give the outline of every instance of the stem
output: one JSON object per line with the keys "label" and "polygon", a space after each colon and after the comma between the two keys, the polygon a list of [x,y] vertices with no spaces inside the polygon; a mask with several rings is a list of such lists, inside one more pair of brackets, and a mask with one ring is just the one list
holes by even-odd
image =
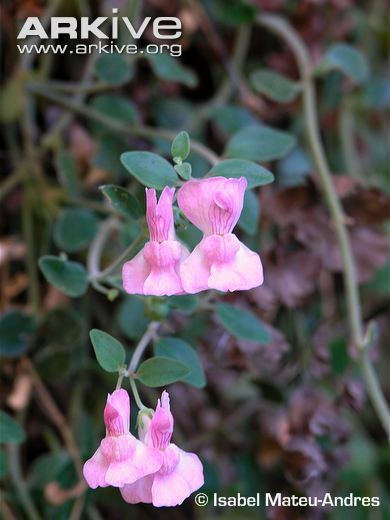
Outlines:
{"label": "stem", "polygon": [[9,175],[0,185],[0,200],[6,196],[8,192],[12,190],[15,186],[23,180],[23,172],[20,170],[16,170],[16,171]]}
{"label": "stem", "polygon": [[100,230],[90,246],[87,259],[87,267],[90,281],[99,281],[104,279],[117,269],[142,243],[145,239],[142,233],[126,248],[116,260],[111,263],[108,267],[101,271],[100,268],[100,259],[111,231],[118,229],[118,222],[114,219],[108,219],[101,224]]}
{"label": "stem", "polygon": [[[151,339],[155,336],[160,323],[156,321],[152,321],[148,326],[147,329],[137,345],[134,351],[129,364],[127,371],[129,378],[131,387],[136,403],[140,410],[145,407],[139,395],[133,375],[143,354]],[[120,389],[125,373],[121,373],[118,378],[116,389]]]}
{"label": "stem", "polygon": [[20,468],[20,455],[19,446],[11,444],[6,447],[7,448],[10,476],[14,486],[17,491],[21,504],[26,514],[26,517],[30,520],[40,520],[41,518],[31,498]]}
{"label": "stem", "polygon": [[295,56],[300,72],[303,91],[303,112],[307,137],[315,165],[323,187],[325,198],[334,223],[336,234],[342,257],[344,278],[349,322],[352,338],[360,354],[359,359],[359,364],[366,382],[367,389],[373,406],[386,432],[390,435],[390,413],[385,399],[369,359],[364,339],[364,335],[360,301],[354,261],[349,238],[344,220],[343,210],[333,185],[331,174],[322,144],[319,131],[314,84],[311,75],[311,67],[309,55],[304,43],[296,32],[284,19],[274,15],[260,15],[257,19],[258,23],[266,27],[280,36],[288,44]]}
{"label": "stem", "polygon": [[61,434],[65,445],[69,453],[73,460],[79,478],[83,481],[82,464],[75,439],[66,419],[49,393],[32,363],[29,359],[25,358],[24,360],[24,364],[31,375],[36,392],[38,397],[41,402],[43,409],[58,429]]}
{"label": "stem", "polygon": [[[101,123],[116,132],[148,139],[160,138],[171,142],[176,136],[176,132],[160,128],[155,128],[148,126],[132,126],[124,124],[116,120],[104,115],[93,109],[80,105],[79,103],[57,94],[50,91],[38,84],[30,82],[28,86],[29,91],[34,94],[45,98],[71,111],[84,116],[90,119]],[[220,159],[216,153],[198,141],[191,140],[191,147],[193,151],[202,156],[212,165],[219,163]]]}
{"label": "stem", "polygon": [[160,325],[160,323],[156,321],[152,321],[148,326],[146,331],[139,342],[135,349],[129,364],[128,369],[128,373],[134,373],[142,356],[144,351],[148,345],[150,341],[155,335]]}

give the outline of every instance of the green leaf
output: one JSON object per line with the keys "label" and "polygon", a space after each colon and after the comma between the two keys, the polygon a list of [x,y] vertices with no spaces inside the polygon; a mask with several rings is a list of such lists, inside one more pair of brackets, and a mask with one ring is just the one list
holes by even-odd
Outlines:
{"label": "green leaf", "polygon": [[256,119],[250,111],[240,106],[232,105],[223,105],[215,108],[211,113],[213,119],[213,123],[217,125],[220,132],[229,137],[245,126],[258,123]]}
{"label": "green leaf", "polygon": [[147,386],[154,387],[161,387],[183,379],[190,374],[190,370],[182,363],[173,359],[158,356],[150,358],[143,362],[139,367],[137,371],[137,375],[140,381]]}
{"label": "green leaf", "polygon": [[282,158],[295,146],[296,142],[295,137],[288,133],[265,126],[259,125],[250,125],[239,130],[228,142],[225,149],[225,155],[231,157],[235,157],[257,161],[269,161]]}
{"label": "green leaf", "polygon": [[209,176],[220,176],[238,178],[244,176],[248,182],[248,189],[268,184],[274,181],[274,176],[269,170],[251,161],[243,159],[227,159],[216,164],[208,173]]}
{"label": "green leaf", "polygon": [[216,312],[223,326],[232,334],[236,337],[262,344],[267,343],[271,340],[270,335],[260,320],[250,311],[225,303],[218,303],[216,306]]}
{"label": "green leaf", "polygon": [[122,55],[118,54],[102,54],[97,59],[95,63],[95,72],[97,77],[101,80],[111,85],[118,86],[125,83],[131,79],[131,73],[130,66]]}
{"label": "green leaf", "polygon": [[47,453],[39,457],[33,462],[28,481],[30,486],[34,488],[40,489],[50,482],[56,480],[57,478],[69,463],[71,460],[69,454],[65,451],[62,450],[54,453]]}
{"label": "green leaf", "polygon": [[265,95],[272,100],[279,102],[289,102],[293,100],[300,90],[300,86],[293,81],[271,70],[266,69],[262,69],[253,72],[250,77],[250,82],[255,91]]}
{"label": "green leaf", "polygon": [[19,356],[27,351],[31,344],[34,332],[36,328],[34,319],[22,311],[17,309],[13,310],[9,310],[0,317],[0,355],[6,357],[10,358]]}
{"label": "green leaf", "polygon": [[56,154],[55,160],[55,164],[57,172],[58,177],[60,182],[70,197],[76,197],[80,195],[80,184],[78,170],[75,158],[71,152],[67,151],[61,151]]}
{"label": "green leaf", "polygon": [[260,213],[260,209],[259,202],[258,198],[254,192],[250,190],[245,191],[244,201],[243,208],[238,224],[246,233],[252,236],[256,234],[257,230]]}
{"label": "green leaf", "polygon": [[[0,449],[0,479],[2,479],[7,476],[8,472],[7,457],[5,451],[2,449]],[[0,434],[0,438],[1,440],[1,436]]]}
{"label": "green leaf", "polygon": [[91,242],[96,234],[98,229],[98,218],[90,210],[75,208],[77,209],[65,209],[55,223],[53,236],[54,241],[58,248],[69,253],[76,252],[86,248]]}
{"label": "green leaf", "polygon": [[[93,98],[90,104],[90,106],[101,114],[121,122],[128,124],[134,124],[139,122],[139,116],[137,108],[133,102],[122,96],[115,94],[101,94]],[[106,133],[110,131],[104,124],[100,123],[94,122],[92,126],[97,133]]]}
{"label": "green leaf", "polygon": [[51,255],[40,257],[39,262],[39,267],[46,280],[65,294],[72,297],[78,297],[82,295],[86,292],[88,284],[87,273],[83,265],[77,262],[67,260]]}
{"label": "green leaf", "polygon": [[278,184],[283,187],[292,187],[304,184],[313,167],[309,158],[303,149],[297,147],[280,161],[278,164]]}
{"label": "green leaf", "polygon": [[198,304],[198,300],[197,296],[189,294],[184,295],[174,296],[167,297],[167,300],[170,306],[175,309],[185,314],[189,314],[197,308]]}
{"label": "green leaf", "polygon": [[108,199],[113,208],[122,214],[133,219],[138,219],[142,215],[142,211],[139,203],[137,199],[127,190],[119,186],[113,185],[105,185],[98,187],[102,192]]}
{"label": "green leaf", "polygon": [[89,334],[95,353],[98,362],[102,368],[108,372],[117,372],[124,365],[125,359],[125,350],[122,344],[116,339],[102,330],[96,329],[92,329]]}
{"label": "green leaf", "polygon": [[334,338],[329,344],[330,357],[331,363],[330,363],[333,373],[339,375],[345,372],[348,366],[350,360],[345,340],[344,338]]}
{"label": "green leaf", "polygon": [[0,410],[0,442],[6,444],[19,444],[25,441],[26,436],[24,431],[22,427],[10,416],[2,410]]}
{"label": "green leaf", "polygon": [[172,337],[164,337],[155,344],[154,351],[155,355],[176,360],[184,364],[190,371],[190,373],[186,377],[182,378],[182,381],[198,388],[203,388],[206,384],[206,380],[203,368],[198,355],[195,349],[191,347],[188,343],[180,339]]}
{"label": "green leaf", "polygon": [[358,84],[365,82],[367,80],[369,73],[369,68],[365,56],[358,50],[352,46],[344,43],[340,43],[331,46],[326,53],[323,61],[319,66],[319,71],[333,69],[338,69],[353,81]]}
{"label": "green leaf", "polygon": [[145,306],[143,300],[136,297],[128,295],[124,299],[119,306],[118,323],[121,332],[127,339],[138,340],[143,335],[146,330],[149,321],[145,314]]}
{"label": "green leaf", "polygon": [[182,66],[178,60],[165,53],[151,55],[150,54],[146,55],[156,76],[161,79],[169,81],[181,83],[188,87],[193,87],[197,85],[197,77],[192,71]]}
{"label": "green leaf", "polygon": [[174,166],[175,171],[177,172],[180,177],[186,180],[190,179],[192,171],[192,168],[190,163],[185,162],[181,164],[179,164]]}
{"label": "green leaf", "polygon": [[177,134],[172,143],[171,150],[172,157],[174,158],[178,157],[183,161],[187,158],[190,152],[190,139],[188,133],[183,131]]}
{"label": "green leaf", "polygon": [[132,152],[126,152],[121,155],[121,161],[124,167],[140,182],[146,186],[161,190],[166,186],[176,186],[179,181],[173,166],[165,159],[151,152],[137,151]]}

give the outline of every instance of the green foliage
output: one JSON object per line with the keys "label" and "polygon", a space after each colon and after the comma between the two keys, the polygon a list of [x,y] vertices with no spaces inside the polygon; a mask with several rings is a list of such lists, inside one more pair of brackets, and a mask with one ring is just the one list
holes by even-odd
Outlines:
{"label": "green foliage", "polygon": [[8,472],[7,457],[5,451],[2,449],[0,449],[0,479],[2,479],[7,476]]}
{"label": "green foliage", "polygon": [[[103,115],[127,124],[136,124],[139,120],[138,110],[132,101],[125,97],[115,94],[102,94],[94,97],[93,98],[90,104],[91,108],[92,108]],[[92,126],[96,133],[101,134],[107,134],[109,130],[106,125],[100,123],[94,122]]]}
{"label": "green foliage", "polygon": [[238,224],[246,233],[252,236],[256,234],[258,227],[258,223],[260,215],[260,207],[258,199],[253,191],[247,190],[244,197],[244,203],[243,208]]}
{"label": "green foliage", "polygon": [[171,153],[174,160],[179,159],[183,161],[187,158],[190,152],[190,139],[188,133],[183,131],[177,134],[172,143],[171,148]]}
{"label": "green foliage", "polygon": [[160,387],[185,379],[190,373],[190,369],[185,365],[183,363],[171,358],[157,356],[148,359],[140,365],[136,373],[139,380],[145,385],[151,387]]}
{"label": "green foliage", "polygon": [[98,220],[94,213],[88,210],[75,208],[76,209],[67,209],[63,211],[55,223],[53,236],[55,243],[59,249],[70,253],[79,251],[87,247],[93,239],[98,229]]}
{"label": "green foliage", "polygon": [[29,485],[33,488],[42,489],[49,483],[56,480],[61,473],[71,461],[69,454],[65,450],[61,450],[53,453],[48,453],[41,456],[34,460],[29,476]]}
{"label": "green foliage", "polygon": [[365,82],[367,79],[369,74],[369,70],[367,62],[363,54],[356,48],[348,44],[340,43],[331,46],[326,53],[322,62],[318,68],[319,72],[335,69],[339,70],[354,82],[358,84]]}
{"label": "green foliage", "polygon": [[230,333],[239,338],[263,344],[268,343],[271,339],[270,335],[260,320],[250,311],[225,303],[218,303],[216,306],[216,313],[221,323]]}
{"label": "green foliage", "polygon": [[26,435],[22,427],[10,416],[2,410],[0,410],[0,443],[5,444],[20,444],[24,442],[26,438]]}
{"label": "green foliage", "polygon": [[149,61],[152,68],[157,77],[164,80],[180,83],[188,87],[195,87],[198,81],[196,75],[190,70],[185,67],[176,59],[165,53],[159,54],[148,54],[145,56]]}
{"label": "green foliage", "polygon": [[46,280],[68,296],[78,297],[84,294],[87,290],[88,284],[87,272],[82,264],[62,258],[50,255],[39,258],[39,267]]}
{"label": "green foliage", "polygon": [[100,54],[95,63],[95,72],[97,77],[101,80],[113,86],[119,86],[127,82],[131,79],[131,70],[125,58],[119,54]]}
{"label": "green foliage", "polygon": [[191,178],[192,168],[190,163],[185,162],[181,164],[176,164],[174,167],[175,170],[180,177],[185,180],[189,180]]}
{"label": "green foliage", "polygon": [[243,159],[226,159],[213,166],[209,173],[210,176],[219,176],[239,178],[240,177],[246,177],[248,184],[248,189],[268,184],[274,181],[274,176],[269,170],[251,161]]}
{"label": "green foliage", "polygon": [[167,160],[156,154],[149,152],[126,152],[121,155],[121,161],[124,167],[140,182],[146,186],[161,190],[167,185],[170,186],[176,186],[178,183],[178,178],[172,165]]}
{"label": "green foliage", "polygon": [[265,95],[273,101],[282,102],[290,102],[296,97],[300,90],[300,86],[296,83],[281,75],[271,70],[265,69],[261,69],[253,72],[250,77],[250,82],[255,91]]}
{"label": "green foliage", "polygon": [[36,329],[35,321],[31,316],[20,310],[16,309],[14,310],[9,310],[0,316],[0,354],[1,356],[10,358],[17,357],[25,353],[29,348]]}
{"label": "green foliage", "polygon": [[97,329],[92,329],[89,334],[95,353],[98,362],[102,368],[108,372],[117,372],[124,366],[125,360],[125,350],[122,344],[112,336],[101,330]]}
{"label": "green foliage", "polygon": [[252,125],[243,128],[233,135],[227,144],[224,153],[229,157],[241,158],[259,162],[275,160],[284,157],[295,145],[296,141],[294,136],[286,132],[274,129],[266,126],[258,125]]}
{"label": "green foliage", "polygon": [[113,185],[106,185],[98,187],[107,198],[114,209],[125,216],[134,219],[138,219],[142,214],[142,210],[138,201],[129,191],[119,186]]}
{"label": "green foliage", "polygon": [[71,152],[63,150],[57,153],[55,159],[55,164],[59,181],[65,189],[67,193],[70,197],[76,197],[80,195],[80,183],[78,170],[75,158]]}
{"label": "green foliage", "polygon": [[127,338],[133,340],[139,339],[145,333],[149,321],[145,314],[145,306],[142,300],[134,296],[127,295],[121,303],[119,308],[118,317],[118,323],[121,333]]}
{"label": "green foliage", "polygon": [[184,364],[191,372],[186,377],[182,378],[182,381],[198,388],[203,388],[206,384],[205,374],[198,355],[195,349],[186,342],[181,339],[173,337],[164,337],[155,344],[154,352],[156,356],[174,359]]}

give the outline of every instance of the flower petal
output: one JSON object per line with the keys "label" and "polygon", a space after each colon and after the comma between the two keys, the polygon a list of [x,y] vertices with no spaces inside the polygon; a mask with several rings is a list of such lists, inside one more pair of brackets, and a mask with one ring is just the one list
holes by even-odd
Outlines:
{"label": "flower petal", "polygon": [[180,455],[180,459],[179,463],[175,469],[176,474],[178,474],[182,479],[186,481],[190,488],[191,493],[200,488],[204,483],[203,467],[201,462],[197,455],[193,453],[188,453],[180,449],[179,448]]}
{"label": "flower petal", "polygon": [[123,498],[126,502],[131,504],[144,503],[152,503],[152,494],[151,490],[153,482],[154,477],[153,475],[149,475],[138,480],[131,484],[127,484],[123,486],[120,490],[121,494]]}
{"label": "flower petal", "polygon": [[180,274],[183,287],[186,293],[193,294],[208,289],[207,281],[210,274],[210,267],[206,260],[202,250],[202,245],[205,239],[205,237],[194,249],[187,259],[180,265]]}
{"label": "flower petal", "polygon": [[144,284],[146,279],[150,273],[150,267],[146,261],[144,257],[144,252],[142,249],[133,259],[129,261],[124,264],[122,270],[122,274],[123,286],[126,292],[130,294],[143,294]]}
{"label": "flower petal", "polygon": [[189,220],[197,227],[207,234],[212,233],[212,224],[210,220],[210,209],[214,204],[214,196],[217,190],[226,182],[226,178],[222,177],[213,177],[205,179],[188,181],[182,186],[178,192],[177,199],[179,207]]}
{"label": "flower petal", "polygon": [[157,473],[154,476],[152,487],[152,499],[154,507],[160,507],[164,506],[171,507],[181,504],[191,493],[191,489],[187,482],[179,475],[175,472],[163,475]]}
{"label": "flower petal", "polygon": [[228,291],[232,292],[238,290],[247,290],[259,286],[263,283],[263,270],[260,258],[258,254],[252,251],[240,242],[239,250],[232,261],[225,263],[212,263],[210,270],[210,275],[207,281],[208,288],[215,289],[226,292]]}
{"label": "flower petal", "polygon": [[107,431],[109,435],[116,435],[128,433],[129,431],[130,403],[129,396],[126,390],[122,389],[119,389],[108,395],[107,402],[104,412],[104,419]]}
{"label": "flower petal", "polygon": [[94,454],[90,459],[86,461],[83,467],[83,474],[88,486],[95,490],[98,487],[106,487],[109,485],[105,479],[106,473],[109,466],[109,462],[103,454],[99,447]]}

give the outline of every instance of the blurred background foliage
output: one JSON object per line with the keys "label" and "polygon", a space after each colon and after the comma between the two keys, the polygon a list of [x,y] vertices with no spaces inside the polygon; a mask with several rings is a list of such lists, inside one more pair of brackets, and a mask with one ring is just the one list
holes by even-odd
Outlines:
{"label": "blurred background foliage", "polygon": [[[211,0],[77,1],[3,0],[1,7],[2,43],[1,128],[2,132],[0,345],[1,349],[1,432],[0,469],[3,518],[171,518],[192,517],[343,518],[347,513],[358,519],[385,518],[389,513],[388,480],[390,457],[384,432],[367,399],[354,345],[349,341],[339,248],[305,139],[298,71],[291,50],[277,37],[256,23],[257,15],[270,12],[285,17],[306,43],[315,67],[321,133],[350,235],[366,322],[375,323],[369,354],[385,394],[389,395],[389,360],[386,352],[389,285],[387,257],[388,177],[387,119],[389,106],[388,37],[385,1],[323,0]],[[105,232],[99,267],[106,268],[144,231],[144,189],[119,162],[122,151],[150,150],[169,157],[171,144],[164,131],[174,135],[183,129],[218,155],[256,161],[275,174],[275,183],[248,191],[239,225],[240,239],[261,254],[265,271],[265,285],[250,292],[161,298],[139,298],[122,294],[117,268],[102,280],[91,277],[91,251]],[[87,332],[97,327],[120,339],[129,355],[151,320],[162,320],[161,336],[172,336],[194,347],[201,361],[193,380],[169,386],[175,421],[175,440],[185,449],[197,452],[205,465],[205,492],[224,495],[275,492],[316,495],[325,493],[381,496],[382,507],[329,510],[274,508],[267,511],[197,508],[191,498],[174,510],[158,510],[148,506],[128,506],[111,487],[87,493],[80,479],[80,464],[92,454],[103,431],[102,411],[107,394],[114,388],[117,378],[98,367]],[[26,16],[98,16],[109,12],[119,6],[121,16],[179,16],[183,23],[182,56],[86,56],[46,54],[31,58],[17,54],[16,34]],[[100,185],[120,185],[131,194],[130,204],[111,206]],[[178,235],[190,248],[199,241],[199,233],[177,213]],[[193,149],[188,159],[195,177],[203,176],[211,166],[206,157]],[[159,394],[156,389],[139,386],[143,400],[153,407]],[[147,30],[141,44],[153,43],[153,34]],[[275,129],[264,137],[261,124]],[[154,349],[164,351],[163,339]]]}

